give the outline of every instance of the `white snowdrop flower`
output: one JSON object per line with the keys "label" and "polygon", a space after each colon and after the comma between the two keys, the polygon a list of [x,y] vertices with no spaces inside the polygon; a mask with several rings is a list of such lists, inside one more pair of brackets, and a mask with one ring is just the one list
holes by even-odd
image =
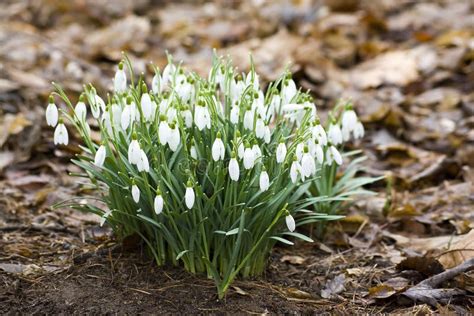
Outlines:
{"label": "white snowdrop flower", "polygon": [[285,220],[287,227],[290,232],[294,232],[295,228],[296,228],[296,224],[294,218],[293,219],[292,215],[288,214],[285,218]]}
{"label": "white snowdrop flower", "polygon": [[162,196],[160,192],[161,191],[158,191],[156,197],[155,195],[154,204],[154,210],[156,214],[157,215],[158,215],[163,211],[164,201]]}
{"label": "white snowdrop flower", "polygon": [[187,187],[185,193],[185,203],[188,209],[191,209],[193,206],[195,202],[195,195],[191,182],[188,182]]}
{"label": "white snowdrop flower", "polygon": [[337,145],[341,144],[343,140],[342,133],[342,132],[338,124],[336,122],[335,124],[331,123],[329,127],[328,134],[328,139],[332,144]]}
{"label": "white snowdrop flower", "polygon": [[176,91],[178,95],[184,103],[188,102],[191,98],[193,94],[193,90],[194,86],[190,83],[187,81],[183,82],[185,83],[180,84],[176,87]]}
{"label": "white snowdrop flower", "polygon": [[149,172],[149,162],[145,152],[142,150],[140,150],[140,154],[139,159],[137,163],[137,168],[139,172],[146,171],[144,172]]}
{"label": "white snowdrop flower", "polygon": [[214,142],[212,146],[212,156],[214,161],[223,160],[225,155],[225,147],[221,138],[221,135],[219,131]]}
{"label": "white snowdrop flower", "polygon": [[193,144],[190,149],[190,154],[193,159],[197,159],[197,151],[195,146]]}
{"label": "white snowdrop flower", "polygon": [[283,163],[285,159],[287,153],[287,149],[285,143],[281,141],[277,147],[276,154],[276,159],[277,163]]}
{"label": "white snowdrop flower", "polygon": [[293,160],[292,164],[290,168],[290,176],[292,183],[296,183],[298,175],[300,168],[299,164],[297,160]]}
{"label": "white snowdrop flower", "polygon": [[260,147],[259,148],[258,144],[254,144],[252,148],[253,153],[254,151],[254,156],[255,158],[253,159],[257,160],[261,158],[262,157],[262,153]]}
{"label": "white snowdrop flower", "polygon": [[269,178],[268,174],[264,168],[260,174],[259,182],[260,190],[263,192],[267,191],[269,187]]}
{"label": "white snowdrop flower", "polygon": [[192,113],[187,107],[185,110],[181,112],[181,114],[183,117],[183,118],[186,128],[191,128],[193,120]]}
{"label": "white snowdrop flower", "polygon": [[118,64],[118,69],[115,74],[114,81],[114,89],[116,93],[122,93],[126,91],[127,87],[127,81],[126,74],[123,68],[123,62],[122,62]]}
{"label": "white snowdrop flower", "polygon": [[315,156],[319,163],[322,164],[324,160],[324,153],[321,145],[319,144],[315,144],[314,148]]}
{"label": "white snowdrop flower", "polygon": [[230,116],[230,120],[232,124],[238,124],[239,120],[239,116],[240,110],[238,106],[233,106],[231,109]]}
{"label": "white snowdrop flower", "polygon": [[101,97],[96,94],[94,96],[94,106],[91,106],[92,113],[94,118],[98,119],[101,113],[101,112],[105,112],[106,106],[104,101]]}
{"label": "white snowdrop flower", "polygon": [[305,148],[305,152],[301,160],[301,167],[302,173],[304,177],[309,177],[315,173],[316,171],[316,167],[314,159],[309,153],[307,148]]}
{"label": "white snowdrop flower", "polygon": [[171,83],[172,78],[174,75],[176,71],[176,66],[173,64],[169,63],[164,69],[163,71],[162,78],[162,85],[165,86],[169,85],[169,83]]}
{"label": "white snowdrop flower", "polygon": [[128,150],[128,160],[130,164],[136,164],[138,163],[140,159],[141,149],[139,144],[137,140],[135,139],[133,139],[130,144]]}
{"label": "white snowdrop flower", "polygon": [[355,112],[352,108],[353,107],[350,107],[343,113],[341,122],[342,124],[342,128],[348,129],[349,131],[353,131],[358,121],[357,116]]}
{"label": "white snowdrop flower", "polygon": [[323,146],[327,145],[327,137],[326,132],[322,126],[318,123],[312,127],[312,133],[313,139],[319,141],[317,142]]}
{"label": "white snowdrop flower", "polygon": [[111,136],[113,132],[112,124],[110,119],[110,115],[109,111],[107,111],[102,114],[102,119],[103,123],[106,128],[107,131]]}
{"label": "white snowdrop flower", "polygon": [[243,143],[241,141],[238,147],[238,155],[239,159],[243,159],[245,151],[245,147]]}
{"label": "white snowdrop flower", "polygon": [[353,134],[355,139],[359,139],[363,137],[365,133],[364,127],[363,124],[359,121],[358,121],[353,131]]}
{"label": "white snowdrop flower", "polygon": [[49,100],[49,103],[47,107],[45,112],[46,120],[48,126],[54,127],[57,125],[59,116],[58,110],[54,102],[52,95]]}
{"label": "white snowdrop flower", "polygon": [[232,153],[232,158],[230,159],[229,166],[229,175],[232,181],[237,181],[239,180],[240,170],[238,162],[236,158],[235,157],[235,153]]}
{"label": "white snowdrop flower", "polygon": [[96,152],[94,160],[94,164],[99,167],[102,167],[104,163],[106,156],[106,149],[104,145],[101,145]]}
{"label": "white snowdrop flower", "polygon": [[64,124],[60,121],[58,125],[56,127],[54,134],[54,144],[57,145],[59,144],[68,145],[68,139],[69,141],[67,129]]}
{"label": "white snowdrop flower", "polygon": [[176,151],[180,143],[180,132],[178,127],[176,123],[172,123],[169,130],[170,132],[168,139],[168,143],[171,150],[174,152]]}
{"label": "white snowdrop flower", "polygon": [[249,169],[253,168],[255,163],[255,154],[253,150],[249,147],[246,147],[244,153],[243,158],[244,168],[248,170]]}
{"label": "white snowdrop flower", "polygon": [[115,127],[121,126],[121,120],[122,110],[120,106],[115,103],[114,102],[111,106],[111,112],[113,124]]}
{"label": "white snowdrop flower", "polygon": [[131,97],[127,97],[127,103],[124,108],[123,112],[121,114],[121,126],[123,130],[125,130],[129,127],[131,127],[132,123],[135,121],[136,109],[134,102],[133,102]]}
{"label": "white snowdrop flower", "polygon": [[202,105],[198,104],[195,109],[195,114],[194,121],[199,131],[202,131],[205,127],[210,128],[211,123],[210,118],[210,114],[208,110],[207,106]]}
{"label": "white snowdrop flower", "polygon": [[154,94],[158,94],[162,91],[161,88],[161,76],[157,73],[156,73],[153,78],[152,81],[152,90]]}
{"label": "white snowdrop flower", "polygon": [[171,107],[169,107],[166,113],[168,123],[173,123],[171,122],[176,121],[177,115],[177,109],[173,106]]}
{"label": "white snowdrop flower", "polygon": [[289,104],[296,95],[297,94],[297,90],[295,82],[291,79],[290,79],[283,81],[282,96],[283,105]]}
{"label": "white snowdrop flower", "polygon": [[165,116],[161,116],[160,119],[161,120],[159,126],[158,131],[159,141],[161,145],[166,145],[168,142],[171,135],[171,130]]}
{"label": "white snowdrop flower", "polygon": [[232,100],[232,103],[234,103],[240,99],[242,94],[245,89],[245,84],[243,81],[239,80],[231,80],[230,91],[231,96]]}
{"label": "white snowdrop flower", "polygon": [[138,203],[140,198],[140,191],[137,185],[133,184],[131,188],[132,196],[133,199],[135,203]]}
{"label": "white snowdrop flower", "polygon": [[337,163],[335,164],[341,165],[343,161],[342,162],[342,157],[339,152],[335,147],[331,145],[326,152],[326,158],[328,165],[332,165],[333,161]]}
{"label": "white snowdrop flower", "polygon": [[255,89],[253,90],[258,90],[259,88],[259,77],[257,73],[253,72],[249,72],[247,76],[246,77],[246,86],[248,86],[253,85],[251,86]]}
{"label": "white snowdrop flower", "polygon": [[256,136],[256,137],[261,139],[264,138],[265,134],[265,125],[262,119],[260,118],[258,118],[256,122],[255,132]]}
{"label": "white snowdrop flower", "polygon": [[296,152],[296,156],[299,162],[300,161],[301,161],[304,151],[304,143],[298,143],[296,147],[295,154]]}
{"label": "white snowdrop flower", "polygon": [[83,95],[81,95],[78,102],[75,107],[74,111],[76,116],[79,121],[84,122],[85,122],[87,114],[87,109],[85,104]]}
{"label": "white snowdrop flower", "polygon": [[280,113],[281,109],[281,101],[282,101],[280,96],[276,94],[274,96],[273,94],[270,104],[270,108],[272,111],[270,112],[273,112]]}
{"label": "white snowdrop flower", "polygon": [[152,116],[152,107],[153,109],[152,101],[149,94],[145,92],[145,93],[142,94],[140,103],[143,115],[145,121],[150,121]]}
{"label": "white snowdrop flower", "polygon": [[254,116],[254,112],[251,108],[247,108],[246,113],[245,111],[243,122],[244,120],[244,128],[249,129],[247,130],[252,130],[253,128]]}
{"label": "white snowdrop flower", "polygon": [[170,103],[170,99],[169,97],[165,97],[160,101],[159,108],[159,112],[162,114],[166,114],[167,111]]}
{"label": "white snowdrop flower", "polygon": [[265,126],[264,139],[265,143],[268,144],[271,142],[271,132],[269,126],[267,126],[269,125]]}

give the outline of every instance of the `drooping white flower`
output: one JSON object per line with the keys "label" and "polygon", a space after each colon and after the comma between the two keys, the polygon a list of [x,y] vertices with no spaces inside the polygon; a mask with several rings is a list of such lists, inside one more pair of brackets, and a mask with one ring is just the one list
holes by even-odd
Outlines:
{"label": "drooping white flower", "polygon": [[159,119],[161,119],[158,131],[159,141],[161,145],[165,145],[168,143],[169,139],[171,136],[171,130],[167,121],[166,122],[166,118],[163,116]]}
{"label": "drooping white flower", "polygon": [[262,153],[260,147],[259,148],[258,144],[254,144],[252,147],[252,149],[254,153],[255,160],[257,160],[261,158],[262,157]]}
{"label": "drooping white flower", "polygon": [[146,171],[144,172],[149,172],[149,162],[145,152],[143,151],[145,150],[140,150],[140,154],[139,159],[137,163],[137,168],[139,172]]}
{"label": "drooping white flower", "polygon": [[106,106],[104,101],[101,97],[96,94],[94,96],[94,103],[91,107],[93,117],[97,119],[100,115],[101,113],[105,112]]}
{"label": "drooping white flower", "polygon": [[127,81],[126,74],[123,68],[123,63],[121,62],[118,67],[118,69],[115,74],[114,81],[114,89],[116,93],[122,93],[126,91],[127,85]]}
{"label": "drooping white flower", "polygon": [[287,227],[290,232],[294,232],[295,228],[296,228],[296,224],[294,219],[291,214],[288,214],[285,218],[285,220]]}
{"label": "drooping white flower", "polygon": [[50,97],[48,106],[47,107],[45,112],[46,120],[48,126],[54,127],[57,125],[59,116],[58,110],[56,106],[53,101],[54,101],[52,97]]}
{"label": "drooping white flower", "polygon": [[244,82],[240,80],[231,80],[230,89],[230,90],[232,101],[233,104],[240,99],[242,94],[246,87]]}
{"label": "drooping white flower", "polygon": [[152,81],[152,90],[154,94],[157,94],[161,92],[162,91],[161,86],[161,76],[157,73],[156,73],[153,78]]}
{"label": "drooping white flower", "polygon": [[178,127],[177,124],[173,123],[172,122],[170,129],[169,128],[170,133],[168,138],[168,142],[170,149],[174,152],[176,151],[180,143],[180,132]]}
{"label": "drooping white flower", "polygon": [[240,169],[237,159],[235,157],[235,153],[233,153],[233,157],[230,159],[229,166],[229,175],[231,179],[231,180],[235,181],[239,181]]}
{"label": "drooping white flower", "polygon": [[276,159],[277,163],[283,163],[285,159],[287,153],[287,149],[285,143],[281,141],[277,147],[276,154]]}
{"label": "drooping white flower", "polygon": [[186,103],[187,102],[190,100],[193,94],[194,86],[185,79],[184,80],[184,81],[177,85],[176,90],[177,95],[181,98],[182,102]]}
{"label": "drooping white flower", "polygon": [[342,132],[339,125],[336,123],[331,123],[329,127],[328,134],[328,139],[333,145],[337,145],[341,144],[343,140],[342,133]]}
{"label": "drooping white flower", "polygon": [[298,143],[295,150],[296,156],[299,162],[300,161],[301,161],[304,151],[304,143]]}
{"label": "drooping white flower", "polygon": [[259,77],[257,73],[253,72],[249,72],[246,77],[246,86],[248,86],[253,85],[251,86],[255,89],[253,90],[259,90]]}
{"label": "drooping white flower", "polygon": [[146,121],[150,121],[152,116],[152,110],[153,108],[152,101],[149,94],[147,93],[143,93],[141,97],[141,101],[140,102],[144,120]]}
{"label": "drooping white flower", "polygon": [[251,108],[247,108],[247,109],[245,112],[243,121],[244,123],[244,128],[249,129],[247,130],[252,130],[253,128],[254,116],[254,112]]}
{"label": "drooping white flower", "polygon": [[309,177],[315,173],[316,171],[316,167],[314,159],[309,153],[306,147],[306,152],[304,153],[302,158],[301,161],[301,167],[302,173],[304,176],[305,177]]}
{"label": "drooping white flower", "polygon": [[164,68],[162,76],[162,82],[161,82],[163,86],[166,86],[170,84],[173,76],[174,76],[176,71],[176,67],[174,64],[170,63]]}
{"label": "drooping white flower", "polygon": [[243,143],[244,142],[240,142],[239,146],[238,147],[238,155],[239,159],[243,159],[245,151],[245,147]]}
{"label": "drooping white flower", "polygon": [[313,139],[318,141],[319,144],[323,146],[327,145],[327,137],[326,132],[322,126],[318,123],[312,127],[312,133]]}
{"label": "drooping white flower", "polygon": [[314,149],[315,154],[314,154],[319,163],[322,164],[324,160],[324,153],[321,145],[319,144],[315,144]]}
{"label": "drooping white flower", "polygon": [[256,137],[261,139],[264,138],[265,134],[265,126],[264,121],[260,118],[258,118],[256,122],[255,132],[256,136]]}
{"label": "drooping white flower", "polygon": [[177,113],[178,113],[176,107],[172,106],[171,106],[167,109],[166,114],[168,123],[173,123],[171,122],[176,121]]}
{"label": "drooping white flower", "polygon": [[292,183],[296,183],[298,177],[298,173],[300,169],[300,166],[297,160],[294,160],[290,168],[290,176]]}
{"label": "drooping white flower", "polygon": [[113,125],[117,127],[116,128],[121,125],[121,120],[122,110],[120,106],[115,103],[114,102],[111,106],[111,112]]}
{"label": "drooping white flower", "polygon": [[135,203],[138,203],[140,198],[140,191],[137,185],[133,184],[131,188],[132,196],[133,199]]}
{"label": "drooping white flower", "polygon": [[164,201],[162,196],[160,192],[159,191],[155,197],[154,202],[154,210],[156,214],[157,215],[158,215],[162,212],[164,204]]}
{"label": "drooping white flower", "polygon": [[363,124],[359,121],[358,121],[353,131],[353,134],[355,139],[359,139],[363,137],[365,133],[364,127]]}
{"label": "drooping white flower", "polygon": [[208,109],[207,106],[201,105],[198,104],[195,109],[195,114],[194,121],[199,131],[202,131],[205,127],[210,128],[211,123],[210,118],[210,114]]}
{"label": "drooping white flower", "polygon": [[240,110],[238,106],[233,106],[231,109],[230,116],[230,120],[232,124],[238,124],[239,120],[239,116]]}
{"label": "drooping white flower", "polygon": [[337,163],[335,164],[341,165],[343,161],[342,162],[342,157],[339,152],[335,147],[331,145],[327,150],[326,153],[326,158],[328,165],[332,165],[333,161]]}
{"label": "drooping white flower", "polygon": [[291,79],[290,79],[283,81],[282,96],[283,105],[289,104],[297,93],[297,90],[295,82]]}
{"label": "drooping white flower", "polygon": [[68,143],[69,137],[68,139],[68,134],[67,130],[65,126],[61,121],[56,127],[54,134],[54,144],[56,145],[60,144],[67,145]]}
{"label": "drooping white flower", "polygon": [[83,100],[84,99],[82,95],[81,96],[78,102],[75,107],[74,111],[76,116],[79,121],[84,122],[85,122],[87,114],[87,109],[85,104]]}
{"label": "drooping white flower", "polygon": [[185,194],[185,203],[188,209],[190,209],[193,207],[195,200],[195,194],[192,185],[189,183],[188,183]]}
{"label": "drooping white flower", "polygon": [[280,113],[281,109],[281,98],[278,94],[274,94],[272,97],[270,104],[270,107],[272,114],[273,112]]}
{"label": "drooping white flower", "polygon": [[212,156],[214,161],[223,160],[225,155],[225,147],[221,138],[221,135],[219,131],[217,135],[217,136],[212,146]]}
{"label": "drooping white flower", "polygon": [[181,112],[181,114],[183,117],[183,118],[186,128],[191,128],[192,126],[193,119],[191,111],[187,108],[185,110]]}
{"label": "drooping white flower", "polygon": [[350,131],[353,131],[358,121],[355,111],[351,108],[343,112],[341,123],[342,123],[342,129],[346,129]]}
{"label": "drooping white flower", "polygon": [[123,130],[127,130],[127,128],[131,126],[133,121],[135,120],[135,110],[134,106],[130,103],[126,104],[123,111],[121,114],[121,126]]}
{"label": "drooping white flower", "polygon": [[102,167],[104,163],[106,156],[106,149],[104,145],[101,145],[96,152],[94,160],[94,164],[99,167]]}
{"label": "drooping white flower", "polygon": [[264,138],[264,142],[267,144],[269,144],[271,141],[271,133],[270,128],[267,124],[267,126],[265,126]]}
{"label": "drooping white flower", "polygon": [[264,168],[260,174],[259,182],[260,190],[263,192],[267,191],[269,187],[269,178],[268,174]]}
{"label": "drooping white flower", "polygon": [[139,144],[137,140],[135,139],[133,139],[130,144],[128,150],[128,160],[130,164],[136,164],[138,163],[140,159],[141,149]]}
{"label": "drooping white flower", "polygon": [[255,154],[252,148],[246,146],[243,157],[244,168],[248,170],[249,169],[253,168],[255,163],[256,157],[255,159]]}

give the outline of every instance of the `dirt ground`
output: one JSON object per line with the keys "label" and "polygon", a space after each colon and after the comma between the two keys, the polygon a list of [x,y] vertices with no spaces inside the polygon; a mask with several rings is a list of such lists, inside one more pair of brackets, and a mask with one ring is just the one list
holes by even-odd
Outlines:
{"label": "dirt ground", "polygon": [[[288,0],[268,1],[180,1],[126,0],[108,1],[8,0],[0,2],[0,314],[138,314],[180,313],[285,314],[471,314],[474,306],[474,278],[469,269],[436,285],[435,290],[418,293],[416,301],[405,294],[425,280],[474,258],[474,10],[473,1],[451,0],[419,1]],[[191,69],[206,75],[214,49],[230,56],[241,70],[249,66],[248,51],[252,56],[264,83],[274,79],[289,65],[299,85],[314,94],[320,115],[324,117],[338,98],[351,98],[368,132],[364,140],[350,147],[362,149],[367,158],[364,173],[373,176],[386,175],[387,179],[369,187],[377,195],[357,199],[343,208],[344,219],[329,225],[325,235],[312,244],[299,243],[293,247],[276,247],[264,276],[254,280],[237,280],[222,302],[217,299],[214,283],[202,276],[193,276],[176,267],[157,267],[142,251],[142,246],[132,238],[118,244],[107,227],[99,227],[98,217],[66,209],[52,209],[54,203],[73,198],[94,196],[94,192],[67,174],[78,170],[69,160],[77,152],[77,135],[72,134],[70,146],[57,148],[52,143],[53,132],[45,126],[44,113],[52,81],[59,82],[74,100],[86,82],[93,82],[102,93],[111,89],[114,70],[123,50],[128,53],[138,72],[145,71],[149,60],[162,67],[166,62],[166,49]]]}

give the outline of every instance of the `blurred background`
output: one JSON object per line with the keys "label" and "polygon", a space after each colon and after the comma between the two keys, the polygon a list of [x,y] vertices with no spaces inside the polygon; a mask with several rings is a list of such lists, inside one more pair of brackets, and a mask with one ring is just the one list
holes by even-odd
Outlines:
{"label": "blurred background", "polygon": [[[221,55],[229,55],[240,70],[248,70],[250,52],[263,82],[274,80],[288,67],[294,74],[298,85],[313,92],[321,117],[340,98],[351,98],[367,130],[366,138],[355,146],[362,149],[367,156],[367,173],[374,175],[389,174],[390,181],[377,185],[378,195],[357,201],[348,211],[349,217],[333,226],[341,234],[330,234],[324,243],[358,249],[373,249],[388,257],[401,258],[404,251],[396,247],[398,235],[424,237],[467,234],[474,225],[474,2],[467,0],[414,1],[410,0],[259,0],[237,1],[77,0],[36,0],[26,1],[2,0],[0,4],[0,225],[3,229],[0,241],[0,262],[53,262],[65,262],[65,257],[57,257],[58,250],[70,255],[71,249],[84,249],[107,234],[97,227],[98,218],[66,210],[50,210],[52,203],[82,194],[84,189],[66,174],[76,169],[68,160],[79,150],[73,133],[69,147],[55,148],[52,143],[53,131],[45,126],[44,112],[53,81],[62,85],[75,102],[84,83],[92,82],[103,96],[112,89],[112,78],[123,51],[127,53],[137,71],[151,73],[150,61],[162,68],[166,63],[166,50],[191,70],[207,76],[214,49]],[[61,235],[61,242],[53,245],[41,232],[45,230]],[[375,246],[383,238],[391,238],[390,248]],[[39,255],[47,250],[54,253],[50,256]],[[36,233],[24,230],[29,227],[36,227]],[[430,249],[417,249],[422,254]]]}

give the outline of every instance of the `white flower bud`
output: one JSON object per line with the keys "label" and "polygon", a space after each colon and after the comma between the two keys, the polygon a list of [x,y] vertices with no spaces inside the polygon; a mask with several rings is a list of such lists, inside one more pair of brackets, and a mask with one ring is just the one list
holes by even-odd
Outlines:
{"label": "white flower bud", "polygon": [[102,167],[104,163],[106,156],[106,149],[104,145],[101,145],[96,152],[96,154],[94,160],[94,164],[99,167]]}
{"label": "white flower bud", "polygon": [[214,161],[223,160],[225,155],[225,147],[219,135],[218,133],[218,135],[214,142],[212,146],[212,156]]}
{"label": "white flower bud", "polygon": [[259,181],[260,189],[263,192],[267,191],[269,187],[269,178],[268,173],[264,170],[263,170],[260,175]]}
{"label": "white flower bud", "polygon": [[315,173],[316,169],[314,158],[307,152],[303,155],[301,162],[302,174],[303,172],[304,177],[309,177]]}
{"label": "white flower bud", "polygon": [[152,90],[154,94],[157,94],[161,92],[161,78],[159,74],[157,73],[156,73],[153,78],[152,81]]}
{"label": "white flower bud", "polygon": [[48,126],[54,127],[57,125],[59,116],[58,111],[58,110],[55,104],[50,102],[47,107],[45,112],[46,120]]}
{"label": "white flower bud", "polygon": [[139,172],[146,171],[144,172],[149,172],[149,162],[145,152],[142,150],[140,150],[140,154],[139,159],[137,163],[137,168]]}
{"label": "white flower bud", "polygon": [[87,109],[85,103],[81,101],[79,101],[76,105],[74,111],[76,116],[79,121],[84,122],[85,122],[87,114]]}
{"label": "white flower bud", "polygon": [[260,117],[258,120],[257,118],[255,130],[256,137],[261,139],[264,138],[265,134],[265,125],[262,119]]}
{"label": "white flower bud", "polygon": [[252,109],[247,109],[244,115],[244,128],[249,129],[247,130],[251,130],[253,129],[254,113]]}
{"label": "white flower bud", "polygon": [[255,154],[253,150],[249,147],[247,147],[244,152],[243,159],[244,164],[244,168],[248,170],[249,169],[253,168],[255,163]]}
{"label": "white flower bud", "polygon": [[159,137],[159,141],[161,145],[166,145],[168,142],[171,136],[171,130],[166,120],[162,120],[159,125],[158,135]]}
{"label": "white flower bud", "polygon": [[192,187],[188,187],[186,188],[185,197],[185,203],[188,209],[190,209],[193,207],[195,200],[195,195],[194,191]]}
{"label": "white flower bud", "polygon": [[292,232],[295,230],[296,226],[296,224],[294,219],[290,214],[286,216],[285,219],[286,224],[289,231]]}
{"label": "white flower bud", "polygon": [[121,70],[119,65],[119,68],[115,74],[114,81],[114,89],[116,93],[122,93],[126,91],[127,87],[127,80],[125,71],[123,69],[123,65]]}
{"label": "white flower bud", "polygon": [[138,187],[136,186],[138,185],[133,184],[131,188],[132,196],[133,199],[135,203],[138,203],[140,198],[140,191]]}
{"label": "white flower bud", "polygon": [[281,141],[277,147],[276,154],[276,159],[277,163],[283,163],[285,159],[287,153],[287,149],[285,143]]}
{"label": "white flower bud", "polygon": [[290,168],[290,176],[292,183],[296,183],[298,177],[298,173],[300,169],[300,167],[298,161],[294,160]]}
{"label": "white flower bud", "polygon": [[328,136],[328,140],[334,145],[338,145],[342,143],[343,139],[342,132],[338,124],[333,124],[331,123],[329,127]]}
{"label": "white flower bud", "polygon": [[140,159],[141,149],[139,144],[137,140],[133,139],[135,140],[132,140],[129,146],[128,153],[128,159],[130,164],[136,164],[138,163]]}
{"label": "white flower bud", "polygon": [[168,142],[170,149],[174,152],[176,151],[180,143],[180,133],[179,129],[176,124],[171,124],[174,125],[172,129],[171,127],[169,130],[170,133],[168,138]]}
{"label": "white flower bud", "polygon": [[143,93],[141,97],[141,102],[140,102],[144,119],[146,121],[150,121],[152,116],[152,109],[153,107],[151,99],[149,94],[147,93]]}
{"label": "white flower bud", "polygon": [[162,212],[164,203],[163,198],[161,194],[157,195],[156,194],[154,201],[154,209],[156,214],[158,215]]}
{"label": "white flower bud", "polygon": [[230,162],[229,163],[229,175],[232,181],[238,181],[240,173],[240,170],[239,165],[236,159],[237,158],[231,158]]}
{"label": "white flower bud", "polygon": [[233,106],[231,109],[230,116],[230,120],[232,124],[238,124],[239,120],[239,116],[240,110],[238,106]]}

